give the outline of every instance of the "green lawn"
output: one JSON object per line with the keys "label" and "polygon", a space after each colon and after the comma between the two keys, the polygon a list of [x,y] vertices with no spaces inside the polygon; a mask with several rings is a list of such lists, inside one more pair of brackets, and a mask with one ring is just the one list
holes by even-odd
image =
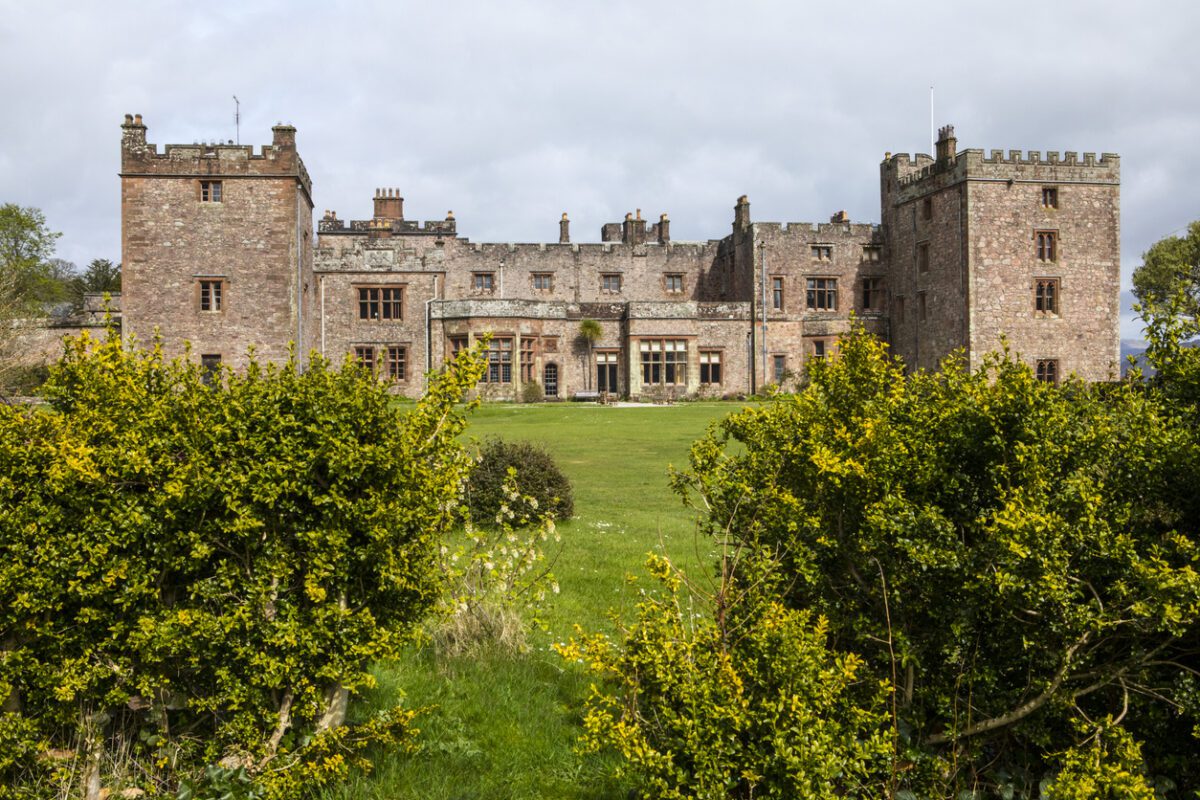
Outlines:
{"label": "green lawn", "polygon": [[330,798],[411,798],[455,800],[506,798],[624,798],[628,789],[607,777],[610,765],[597,756],[583,758],[574,753],[581,704],[590,682],[585,673],[564,664],[548,647],[569,637],[576,622],[586,630],[609,629],[608,612],[613,608],[628,615],[635,598],[623,580],[626,574],[640,573],[646,553],[660,548],[687,570],[697,572],[711,561],[711,544],[696,537],[693,516],[667,488],[667,465],[686,466],[689,445],[703,434],[708,424],[742,407],[727,403],[696,403],[667,406],[623,408],[588,405],[488,405],[474,411],[467,436],[531,440],[545,445],[574,484],[576,518],[559,526],[562,547],[554,570],[562,588],[545,614],[550,630],[534,637],[532,652],[518,656],[488,656],[471,659],[443,659],[415,650],[402,660],[377,667],[380,688],[364,699],[361,709],[394,705],[401,696],[409,706],[437,706],[420,718],[422,751],[415,756],[378,757],[376,772],[343,786]]}

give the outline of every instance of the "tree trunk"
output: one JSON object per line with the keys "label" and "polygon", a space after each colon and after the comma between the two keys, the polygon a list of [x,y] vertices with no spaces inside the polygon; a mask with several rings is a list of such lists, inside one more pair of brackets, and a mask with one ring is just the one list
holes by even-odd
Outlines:
{"label": "tree trunk", "polygon": [[104,732],[110,718],[108,714],[102,711],[85,715],[83,722],[83,787],[85,800],[101,800],[101,772],[104,750]]}
{"label": "tree trunk", "polygon": [[346,687],[339,685],[331,685],[325,692],[326,710],[317,724],[317,731],[321,732],[344,724],[348,708],[349,692]]}

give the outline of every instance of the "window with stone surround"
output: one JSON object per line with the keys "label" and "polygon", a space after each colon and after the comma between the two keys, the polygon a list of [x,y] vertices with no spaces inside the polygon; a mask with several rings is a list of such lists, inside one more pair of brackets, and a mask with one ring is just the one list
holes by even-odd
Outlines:
{"label": "window with stone surround", "polygon": [[877,245],[863,245],[862,261],[876,263],[880,261],[882,248]]}
{"label": "window with stone surround", "polygon": [[596,386],[597,391],[612,394],[619,393],[618,377],[619,351],[607,350],[595,352],[597,381]]}
{"label": "window with stone surround", "polygon": [[813,259],[824,261],[828,261],[832,259],[832,245],[825,245],[815,245],[811,246],[811,255]]}
{"label": "window with stone surround", "polygon": [[202,354],[200,357],[202,383],[207,386],[214,385],[219,378],[222,361],[222,356],[219,354]]}
{"label": "window with stone surround", "polygon": [[489,344],[488,355],[488,367],[481,382],[487,383],[511,384],[512,380],[512,371],[513,341],[512,337],[493,337]]}
{"label": "window with stone surround", "polygon": [[773,378],[775,383],[779,384],[786,380],[788,376],[786,355],[773,355],[772,359],[773,369]]}
{"label": "window with stone surround", "polygon": [[198,280],[198,299],[200,312],[221,312],[223,308],[223,279],[210,278]]}
{"label": "window with stone surround", "polygon": [[468,348],[469,344],[469,337],[465,335],[449,336],[450,352],[450,357],[453,358],[457,356],[459,352]]}
{"label": "window with stone surround", "polygon": [[386,354],[386,373],[389,378],[396,381],[402,381],[407,380],[407,347],[403,346],[393,345],[387,347]]}
{"label": "window with stone surround", "polygon": [[921,273],[928,273],[930,264],[929,247],[929,241],[917,243],[916,258],[918,271]]}
{"label": "window with stone surround", "polygon": [[683,274],[675,273],[669,273],[664,276],[664,282],[665,290],[670,293],[679,293],[683,292],[684,280]]}
{"label": "window with stone surround", "polygon": [[534,290],[540,292],[549,292],[553,290],[553,273],[545,272],[539,272],[531,274],[532,285]]}
{"label": "window with stone surround", "polygon": [[806,306],[808,311],[836,311],[838,306],[837,297],[837,278],[812,277],[807,279]]}
{"label": "window with stone surround", "polygon": [[218,180],[201,180],[199,183],[199,196],[201,202],[210,203],[218,203],[222,202],[223,193],[222,181]]}
{"label": "window with stone surround", "polygon": [[917,308],[918,320],[922,322],[926,321],[927,317],[927,294],[925,291],[921,291],[916,294],[917,300]]}
{"label": "window with stone surround", "polygon": [[1059,363],[1058,359],[1040,359],[1036,360],[1035,373],[1037,380],[1054,384],[1058,384],[1059,374]]}
{"label": "window with stone surround", "polygon": [[773,310],[780,311],[784,310],[784,276],[771,276],[771,306]]}
{"label": "window with stone surround", "polygon": [[618,273],[607,273],[601,275],[601,290],[606,293],[620,293],[622,286],[622,276]]}
{"label": "window with stone surround", "polygon": [[355,359],[360,366],[373,373],[376,368],[376,347],[369,345],[360,345],[353,348]]}
{"label": "window with stone surround", "polygon": [[1042,202],[1042,207],[1048,209],[1058,209],[1058,191],[1057,187],[1046,186],[1041,189]]}
{"label": "window with stone surround", "polygon": [[1055,278],[1035,278],[1034,305],[1035,312],[1041,315],[1059,315],[1059,279]]}
{"label": "window with stone surround", "polygon": [[876,313],[884,311],[885,295],[884,277],[863,277],[862,282],[862,311]]}
{"label": "window with stone surround", "polygon": [[391,286],[358,286],[357,290],[359,311],[359,320],[378,321],[386,321],[401,320],[403,316],[403,287]]}
{"label": "window with stone surround", "polygon": [[531,337],[521,337],[520,342],[520,369],[521,381],[526,384],[535,380],[534,364],[536,339]]}
{"label": "window with stone surround", "polygon": [[489,293],[494,291],[495,285],[495,272],[476,272],[472,274],[472,290],[476,292],[484,292]]}
{"label": "window with stone surround", "polygon": [[1039,230],[1035,234],[1037,260],[1044,262],[1053,262],[1057,261],[1057,245],[1058,231]]}
{"label": "window with stone surround", "polygon": [[699,354],[700,360],[700,383],[704,385],[718,385],[722,383],[722,377],[721,350],[701,350]]}
{"label": "window with stone surround", "polygon": [[809,357],[814,360],[823,360],[833,355],[836,341],[835,337],[810,338],[810,346]]}
{"label": "window with stone surround", "polygon": [[642,339],[639,344],[643,374],[641,382],[645,385],[686,385],[687,353],[687,341],[682,339]]}

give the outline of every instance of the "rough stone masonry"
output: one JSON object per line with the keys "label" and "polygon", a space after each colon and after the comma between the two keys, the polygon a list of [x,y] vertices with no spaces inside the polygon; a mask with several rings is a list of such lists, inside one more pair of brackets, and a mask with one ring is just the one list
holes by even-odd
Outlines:
{"label": "rough stone masonry", "polygon": [[[754,222],[746,196],[737,199],[729,234],[702,242],[674,242],[666,213],[650,223],[639,209],[602,228],[599,242],[573,242],[567,213],[558,222],[558,241],[532,244],[476,243],[459,234],[455,216],[424,222],[406,219],[399,189],[376,189],[371,218],[346,221],[333,210],[322,213],[313,243],[312,186],[290,126],[276,125],[272,143],[258,150],[230,143],[167,145],[159,153],[138,114],[122,124],[123,325],[141,340],[159,334],[168,353],[240,367],[249,349],[272,361],[316,351],[335,361],[358,359],[409,396],[423,391],[425,373],[482,337],[489,336],[489,367],[479,390],[494,399],[618,396],[644,399],[742,394],[796,380],[810,359],[830,357],[854,318],[888,342],[911,368],[930,369],[958,349],[975,365],[1004,339],[1044,380],[1059,381],[1073,373],[1094,382],[1118,376],[1119,158],[1115,154],[957,151],[953,127],[941,129],[934,155],[887,154],[880,167],[881,223],[854,223],[841,211],[822,224]],[[589,341],[579,334],[584,319],[598,322],[600,338]]]}

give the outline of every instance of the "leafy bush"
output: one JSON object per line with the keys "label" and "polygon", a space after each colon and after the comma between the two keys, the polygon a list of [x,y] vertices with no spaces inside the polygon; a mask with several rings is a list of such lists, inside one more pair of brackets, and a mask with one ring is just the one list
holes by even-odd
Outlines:
{"label": "leafy bush", "polygon": [[882,344],[860,332],[843,339],[839,358],[811,365],[808,384],[798,394],[731,416],[692,449],[690,472],[675,476],[675,487],[700,509],[708,533],[781,554],[788,579],[782,599],[788,607],[824,614],[839,646],[861,654],[875,675],[892,683],[903,744],[904,783],[922,797],[954,796],[977,787],[1008,785],[1015,774],[1030,775],[1021,785],[1033,787],[1057,770],[1058,755],[1077,745],[1076,722],[1116,717],[1139,744],[1150,773],[1190,789],[1200,787],[1193,734],[1200,716],[1195,676],[1200,665],[1200,577],[1197,573],[1200,459],[1194,427],[1179,420],[1177,408],[1141,385],[1087,386],[1074,382],[1058,387],[1036,381],[1029,367],[1008,352],[992,355],[974,372],[952,359],[937,373],[907,374]]}
{"label": "leafy bush", "polygon": [[539,623],[535,616],[548,592],[557,593],[560,588],[546,563],[544,545],[549,539],[560,540],[552,517],[547,515],[518,521],[516,508],[531,508],[537,505],[535,498],[521,496],[516,490],[516,471],[510,468],[503,488],[507,509],[498,515],[497,524],[479,528],[468,521],[460,543],[456,548],[444,547],[442,565],[446,578],[446,595],[432,622],[432,638],[439,651],[453,655],[462,655],[487,647],[511,651],[524,651],[530,626]]}
{"label": "leafy bush", "polygon": [[[557,466],[552,456],[544,449],[530,442],[509,442],[492,438],[483,444],[478,463],[471,472],[468,488],[468,505],[471,519],[479,526],[496,526],[509,519],[519,526],[546,514],[562,521],[573,516],[573,496],[570,482]],[[510,468],[516,471],[516,486],[506,488]]]}
{"label": "leafy bush", "polygon": [[159,351],[130,350],[115,333],[101,343],[84,336],[71,342],[45,387],[51,413],[0,407],[0,699],[7,713],[0,717],[0,782],[12,795],[46,785],[50,752],[65,752],[89,798],[98,796],[105,752],[130,751],[138,761],[137,784],[152,793],[170,789],[219,761],[225,770],[242,768],[272,796],[292,796],[294,775],[305,775],[307,783],[341,776],[368,740],[404,740],[412,712],[399,709],[351,729],[342,725],[349,694],[373,683],[367,666],[396,653],[440,594],[437,565],[440,541],[456,525],[459,497],[472,461],[456,442],[465,424],[456,406],[481,375],[479,354],[463,354],[407,415],[396,409],[386,388],[358,369],[336,370],[317,357],[306,367],[251,364],[243,374],[223,373],[211,388],[197,363],[164,361]]}
{"label": "leafy bush", "polygon": [[521,395],[522,402],[527,403],[535,403],[540,402],[545,399],[543,390],[539,382],[535,381],[527,381],[522,384]]}
{"label": "leafy bush", "polygon": [[779,576],[770,559],[725,561],[722,580],[711,598],[680,592],[683,579],[666,559],[652,556],[646,565],[665,592],[643,592],[634,624],[619,631],[617,640],[595,634],[556,648],[567,659],[583,662],[604,679],[588,699],[584,720],[586,749],[615,749],[645,796],[673,800],[736,798],[872,798],[885,796],[892,742],[888,730],[884,687],[855,655],[835,653],[827,647],[828,622],[806,611],[789,610],[779,602]]}

